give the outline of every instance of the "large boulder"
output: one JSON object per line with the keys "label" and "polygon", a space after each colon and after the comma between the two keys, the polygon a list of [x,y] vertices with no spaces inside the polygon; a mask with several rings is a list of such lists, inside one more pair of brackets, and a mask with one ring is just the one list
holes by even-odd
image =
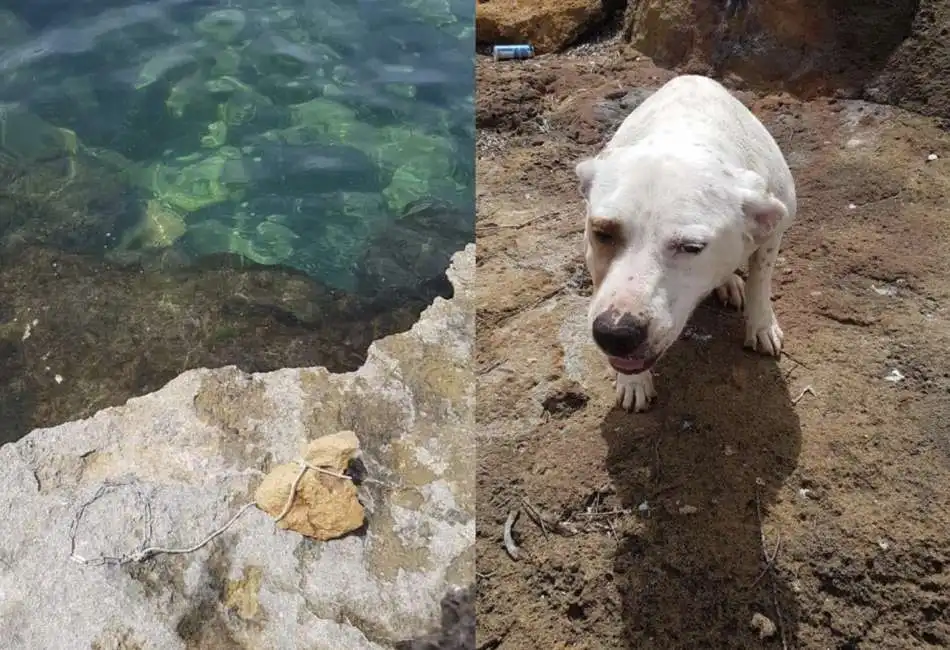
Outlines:
{"label": "large boulder", "polygon": [[950,31],[950,3],[936,0],[921,0],[911,27],[911,33],[891,55],[876,76],[868,81],[864,90],[865,98],[875,102],[898,105],[906,109],[926,115],[950,119],[950,40],[947,36]]}
{"label": "large boulder", "polygon": [[847,4],[830,0],[729,0],[642,0],[629,3],[625,19],[625,34],[633,47],[654,59],[658,65],[720,75],[734,74],[752,86],[786,89],[806,95],[842,89],[858,95],[864,86],[887,62],[888,58],[911,33],[918,1],[914,0],[863,0]]}
{"label": "large boulder", "polygon": [[[455,288],[452,300],[437,299],[410,331],[373,343],[366,362],[357,372],[335,375],[322,368],[299,368],[249,375],[232,368],[187,371],[160,390],[84,420],[36,431],[0,449],[0,624],[0,647],[14,649],[160,648],[166,650],[252,648],[326,650],[372,650],[425,647],[442,618],[443,638],[470,638],[473,625],[468,599],[447,607],[443,599],[474,583],[474,382],[471,365],[474,337],[473,293],[474,245],[455,256],[449,276]],[[274,519],[256,508],[244,509],[269,468],[296,459],[306,442],[341,429],[356,431],[363,451],[360,494],[368,522],[363,533],[319,543],[275,526]],[[237,513],[244,515],[201,548],[97,565],[73,560],[135,556],[145,545],[185,548],[196,545]]]}
{"label": "large boulder", "polygon": [[538,54],[560,51],[577,41],[583,35],[599,26],[605,16],[601,0],[481,0],[476,6],[476,38],[479,43],[492,45],[530,43]]}

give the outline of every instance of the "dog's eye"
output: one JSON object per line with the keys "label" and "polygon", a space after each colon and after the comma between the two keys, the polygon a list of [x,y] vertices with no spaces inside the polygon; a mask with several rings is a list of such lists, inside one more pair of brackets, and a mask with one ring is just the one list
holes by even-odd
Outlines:
{"label": "dog's eye", "polygon": [[603,231],[595,230],[593,232],[593,236],[597,242],[603,245],[609,245],[613,244],[615,240],[613,235],[607,232]]}
{"label": "dog's eye", "polygon": [[693,255],[697,255],[703,251],[706,247],[706,243],[690,242],[683,242],[676,245],[676,250],[681,253]]}

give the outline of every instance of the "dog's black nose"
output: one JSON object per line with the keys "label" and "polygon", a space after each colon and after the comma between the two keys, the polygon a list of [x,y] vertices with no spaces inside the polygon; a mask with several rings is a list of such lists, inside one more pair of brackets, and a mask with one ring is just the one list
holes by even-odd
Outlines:
{"label": "dog's black nose", "polygon": [[621,314],[615,310],[609,310],[595,317],[592,326],[594,340],[601,349],[610,356],[625,357],[632,355],[645,341],[647,337],[647,326],[636,319],[632,314],[626,313]]}

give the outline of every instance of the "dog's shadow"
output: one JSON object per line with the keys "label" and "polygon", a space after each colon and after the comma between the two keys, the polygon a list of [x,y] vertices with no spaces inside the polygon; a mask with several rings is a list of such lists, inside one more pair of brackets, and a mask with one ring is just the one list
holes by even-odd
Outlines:
{"label": "dog's shadow", "polygon": [[[622,599],[622,613],[630,648],[665,650],[708,648],[715,649],[764,647],[752,620],[757,613],[776,625],[771,641],[782,648],[782,635],[793,648],[798,625],[792,588],[775,572],[764,573],[763,547],[771,558],[777,538],[761,536],[760,521],[798,461],[801,428],[777,361],[742,349],[742,317],[706,302],[697,310],[684,336],[660,363],[655,381],[659,399],[650,412],[632,415],[615,408],[603,421],[601,430],[608,446],[607,466],[615,491],[625,507],[636,513],[621,530],[614,574]],[[756,616],[756,623],[767,628],[769,623]]]}

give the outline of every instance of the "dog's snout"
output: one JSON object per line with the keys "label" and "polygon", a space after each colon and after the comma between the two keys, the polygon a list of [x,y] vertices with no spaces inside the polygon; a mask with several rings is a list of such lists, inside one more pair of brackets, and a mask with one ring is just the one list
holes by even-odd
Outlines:
{"label": "dog's snout", "polygon": [[594,319],[592,327],[594,340],[601,349],[609,355],[621,357],[631,356],[647,339],[647,325],[629,313],[621,313],[616,310],[609,310],[600,314]]}

